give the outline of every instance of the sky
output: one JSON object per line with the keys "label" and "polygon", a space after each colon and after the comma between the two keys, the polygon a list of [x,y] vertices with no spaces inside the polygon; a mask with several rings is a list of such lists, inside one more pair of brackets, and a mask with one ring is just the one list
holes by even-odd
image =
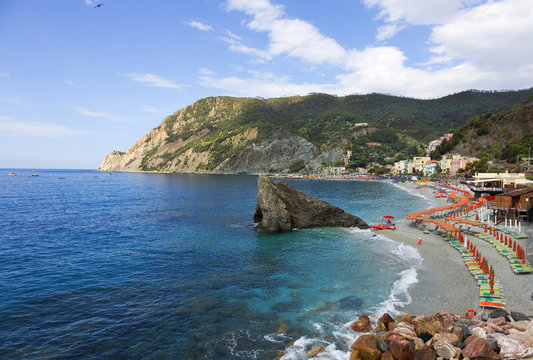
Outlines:
{"label": "sky", "polygon": [[69,168],[96,169],[106,155],[113,150],[125,151],[166,116],[206,96],[280,97],[318,92],[338,95],[380,93],[427,99],[439,97],[469,89],[490,90],[526,89],[533,86],[533,7],[530,0],[198,0],[191,1],[179,0],[0,0],[0,168]]}

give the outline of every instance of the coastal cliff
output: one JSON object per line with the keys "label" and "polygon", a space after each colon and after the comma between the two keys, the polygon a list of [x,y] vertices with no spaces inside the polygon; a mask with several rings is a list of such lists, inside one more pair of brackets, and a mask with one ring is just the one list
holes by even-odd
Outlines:
{"label": "coastal cliff", "polygon": [[[421,100],[374,94],[339,97],[325,94],[266,99],[258,98],[214,97],[204,98],[166,117],[158,127],[152,129],[126,151],[113,151],[106,156],[99,167],[100,171],[140,171],[226,173],[258,173],[317,172],[325,165],[344,165],[343,156],[347,150],[353,150],[354,167],[363,160],[367,162],[379,161],[379,157],[393,157],[397,154],[416,154],[423,150],[424,143],[447,130],[462,125],[472,116],[501,108],[506,110],[532,93],[533,89],[499,93],[470,91],[432,100]],[[365,145],[372,142],[384,143],[378,155],[375,148],[370,148]]]}
{"label": "coastal cliff", "polygon": [[273,182],[266,176],[263,175],[258,177],[257,202],[256,210],[254,216],[254,222],[258,223],[256,230],[267,233],[271,233],[314,227],[358,227],[364,229],[368,229],[369,225],[358,217],[347,213],[343,210],[328,203],[311,197],[289,185],[283,182]]}

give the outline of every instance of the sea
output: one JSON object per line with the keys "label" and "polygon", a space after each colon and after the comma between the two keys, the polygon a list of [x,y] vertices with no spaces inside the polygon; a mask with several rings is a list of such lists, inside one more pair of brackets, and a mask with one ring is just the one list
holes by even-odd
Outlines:
{"label": "sea", "polygon": [[[109,173],[90,170],[54,170],[0,169],[0,359],[273,359],[284,351],[282,359],[307,359],[309,350],[319,345],[325,347],[319,359],[348,359],[355,335],[348,325],[362,313],[374,315],[401,313],[402,306],[410,302],[409,289],[417,280],[416,267],[422,260],[417,250],[367,230],[338,228],[316,228],[271,235],[258,233],[252,228],[256,202],[256,176],[126,173]],[[391,182],[379,181],[283,180],[305,193],[338,206],[372,224],[385,215],[395,216],[395,221],[405,221],[405,215],[431,206],[430,200]],[[17,176],[7,176],[13,170]]]}

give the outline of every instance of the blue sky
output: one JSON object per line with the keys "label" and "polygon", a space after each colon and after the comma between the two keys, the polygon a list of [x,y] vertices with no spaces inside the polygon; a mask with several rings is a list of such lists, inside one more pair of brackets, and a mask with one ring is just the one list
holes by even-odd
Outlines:
{"label": "blue sky", "polygon": [[166,116],[203,97],[220,95],[273,97],[320,92],[342,95],[376,92],[421,98],[433,98],[472,88],[490,90],[530,88],[533,84],[533,9],[530,0],[346,0],[324,1],[300,0],[213,0],[178,1],[174,0],[102,0],[103,6],[96,8],[97,0],[0,0],[0,168],[97,168],[106,154],[113,150],[125,151]]}

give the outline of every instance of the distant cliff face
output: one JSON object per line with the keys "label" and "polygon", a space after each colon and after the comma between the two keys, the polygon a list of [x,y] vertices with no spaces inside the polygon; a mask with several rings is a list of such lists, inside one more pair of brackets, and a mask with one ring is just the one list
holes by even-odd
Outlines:
{"label": "distant cliff face", "polygon": [[[159,171],[237,173],[241,172],[260,173],[271,172],[318,171],[324,163],[332,163],[340,159],[356,138],[380,128],[390,128],[415,142],[424,141],[456,124],[463,124],[470,116],[494,110],[498,106],[509,107],[533,91],[528,90],[523,92],[487,93],[467,92],[433,100],[419,100],[375,94],[340,97],[322,94],[269,99],[222,97],[213,97],[202,99],[166,117],[159,126],[151,130],[125,152],[114,151],[107,155],[98,169],[102,171]],[[458,114],[457,107],[466,109]]]}

